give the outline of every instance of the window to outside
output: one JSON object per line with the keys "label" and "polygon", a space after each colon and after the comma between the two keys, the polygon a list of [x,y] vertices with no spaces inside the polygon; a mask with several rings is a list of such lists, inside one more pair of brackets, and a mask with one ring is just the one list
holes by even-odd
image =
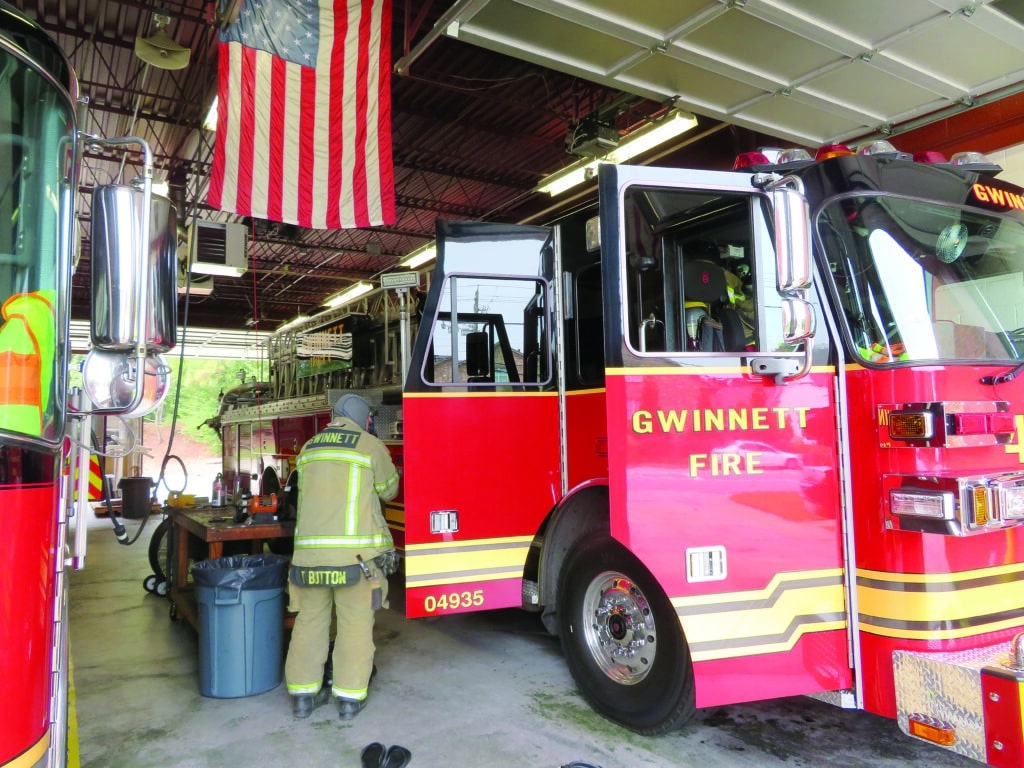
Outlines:
{"label": "window to outside", "polygon": [[429,383],[477,385],[518,384],[541,385],[551,380],[551,370],[548,327],[547,284],[541,280],[514,278],[450,275],[444,285],[432,334],[431,350],[425,369],[425,378]]}

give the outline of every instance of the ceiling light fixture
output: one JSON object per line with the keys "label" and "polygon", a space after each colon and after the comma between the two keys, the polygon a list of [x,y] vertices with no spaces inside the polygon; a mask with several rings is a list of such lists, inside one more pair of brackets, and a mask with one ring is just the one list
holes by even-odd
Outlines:
{"label": "ceiling light fixture", "polygon": [[163,29],[170,23],[170,16],[157,10],[152,17],[153,25],[156,29],[153,35],[147,38],[136,38],[134,48],[136,56],[146,63],[158,68],[168,70],[178,70],[187,67],[190,59],[191,49],[177,44]]}
{"label": "ceiling light fixture", "polygon": [[397,266],[403,268],[414,269],[428,263],[436,258],[436,248],[434,243],[428,243],[414,250],[401,259]]}
{"label": "ceiling light fixture", "polygon": [[278,327],[277,332],[282,332],[302,325],[310,319],[310,317],[306,315],[300,314]]}
{"label": "ceiling light fixture", "polygon": [[337,294],[327,299],[323,304],[330,308],[337,308],[349,303],[367,293],[373,289],[373,285],[369,282],[365,281],[360,281],[353,284]]}
{"label": "ceiling light fixture", "polygon": [[247,271],[245,266],[240,267],[227,264],[220,264],[207,262],[193,261],[190,267],[191,272],[197,274],[202,274],[226,277],[240,277]]}
{"label": "ceiling light fixture", "polygon": [[660,120],[654,121],[630,134],[613,149],[604,155],[594,159],[581,160],[547,177],[545,181],[536,187],[534,191],[555,196],[596,177],[598,166],[602,163],[624,163],[667,142],[692,129],[697,125],[697,118],[691,114],[674,110]]}

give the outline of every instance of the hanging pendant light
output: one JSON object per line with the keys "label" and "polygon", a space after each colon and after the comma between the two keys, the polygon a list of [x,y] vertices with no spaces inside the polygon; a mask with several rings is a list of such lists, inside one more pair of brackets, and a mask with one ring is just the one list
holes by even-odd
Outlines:
{"label": "hanging pendant light", "polygon": [[136,38],[134,48],[136,56],[146,63],[158,68],[168,70],[179,70],[188,66],[191,52],[190,48],[178,45],[163,29],[170,21],[170,16],[158,13],[153,16],[153,21],[156,31],[148,38]]}

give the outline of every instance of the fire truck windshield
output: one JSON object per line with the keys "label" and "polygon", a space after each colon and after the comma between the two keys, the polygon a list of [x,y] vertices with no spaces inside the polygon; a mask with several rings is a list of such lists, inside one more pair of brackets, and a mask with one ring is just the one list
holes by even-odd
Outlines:
{"label": "fire truck windshield", "polygon": [[1024,318],[1019,307],[1024,306],[1024,221],[966,208],[886,195],[844,197],[826,205],[816,219],[816,230],[856,354],[864,362],[879,364],[930,361],[1012,361],[1024,358]]}
{"label": "fire truck windshield", "polygon": [[69,95],[16,50],[0,47],[0,121],[0,362],[0,429],[54,442],[63,432],[62,405],[66,364],[63,344],[58,344],[58,329],[66,327],[66,296],[72,208],[73,116]]}

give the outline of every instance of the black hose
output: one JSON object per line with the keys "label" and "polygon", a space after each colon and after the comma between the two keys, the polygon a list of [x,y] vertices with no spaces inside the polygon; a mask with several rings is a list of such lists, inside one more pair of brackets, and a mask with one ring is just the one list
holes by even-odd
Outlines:
{"label": "black hose", "polygon": [[110,496],[109,484],[105,475],[102,475],[102,483],[103,495],[109,517],[112,523],[114,532],[117,539],[121,544],[125,544],[128,538],[125,526],[118,521],[113,509]]}

